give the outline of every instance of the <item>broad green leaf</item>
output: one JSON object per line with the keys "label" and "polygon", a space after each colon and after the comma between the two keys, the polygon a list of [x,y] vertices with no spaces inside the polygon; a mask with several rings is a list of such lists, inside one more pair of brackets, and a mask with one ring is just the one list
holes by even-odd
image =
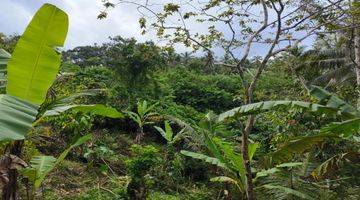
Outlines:
{"label": "broad green leaf", "polygon": [[237,184],[237,181],[229,177],[225,176],[217,176],[219,177],[214,177],[209,180],[212,182],[223,182],[228,183]]}
{"label": "broad green leaf", "polygon": [[66,107],[67,106],[73,105],[75,100],[79,98],[81,98],[98,95],[99,93],[100,92],[104,90],[96,89],[92,89],[90,90],[86,90],[84,91],[71,94],[68,96],[60,97],[53,100],[48,99],[42,104],[41,109],[39,112],[40,117],[41,116],[46,112],[50,113],[53,111],[55,116],[56,115],[59,114],[64,111],[57,112],[56,110],[62,110],[66,111],[67,110]]}
{"label": "broad green leaf", "polygon": [[25,138],[25,136],[31,128],[33,123],[36,118],[38,106],[32,104],[11,96],[9,95],[0,95],[0,141],[9,140],[20,140]]}
{"label": "broad green leaf", "polygon": [[349,136],[360,132],[360,118],[354,118],[356,119],[352,119],[340,122],[334,122],[327,125],[320,130],[321,133],[333,133],[337,135],[344,135],[342,136],[347,137]]}
{"label": "broad green leaf", "polygon": [[137,123],[139,124],[137,125],[141,125],[142,123],[140,116],[138,114],[131,111],[127,111],[126,114],[133,120]]}
{"label": "broad green leaf", "polygon": [[165,140],[166,138],[167,143],[171,143],[173,140],[173,132],[171,127],[169,121],[165,121],[165,130],[162,129],[162,128],[155,126],[154,128],[158,130],[158,132],[162,135]]}
{"label": "broad green leaf", "polygon": [[353,117],[360,117],[360,112],[354,107],[341,99],[333,94],[317,86],[312,86],[312,88],[310,92],[310,94],[316,98],[319,102],[327,107],[329,107],[340,110],[343,113],[345,113]]}
{"label": "broad green leaf", "polygon": [[318,134],[316,135],[306,136],[295,138],[288,142],[283,146],[274,152],[269,154],[270,155],[274,161],[281,161],[279,162],[287,161],[292,157],[294,153],[302,153],[304,152],[313,146],[324,141],[325,140],[331,138],[339,138],[339,137],[333,134]]}
{"label": "broad green leaf", "polygon": [[301,162],[292,162],[288,163],[283,163],[276,166],[276,167],[280,168],[293,167],[298,167],[303,165],[303,163]]}
{"label": "broad green leaf", "polygon": [[92,138],[92,135],[90,134],[86,134],[88,135],[83,136],[78,139],[71,145],[61,154],[60,155],[57,159],[56,161],[56,165],[57,165],[65,159],[65,158],[72,149],[81,145],[88,141]]}
{"label": "broad green leaf", "polygon": [[63,46],[68,30],[68,18],[66,13],[51,4],[44,4],[34,16],[24,33],[19,40],[15,48],[11,58],[8,64],[8,76],[7,93],[11,95],[38,105],[42,104],[46,97],[47,91],[55,79],[58,72],[61,60],[59,54],[55,50],[56,47]]}
{"label": "broad green leaf", "polygon": [[95,104],[97,105],[84,105],[73,108],[74,110],[92,114],[106,117],[113,118],[123,118],[124,116],[123,114],[118,111],[114,108],[105,106],[106,105],[99,104]]}
{"label": "broad green leaf", "polygon": [[55,107],[50,110],[48,110],[44,113],[42,117],[45,117],[58,115],[64,112],[69,110],[73,110],[81,112],[88,113],[101,116],[112,118],[123,118],[124,116],[123,114],[118,111],[114,108],[99,104],[95,104],[97,105],[67,105],[63,106]]}
{"label": "broad green leaf", "polygon": [[259,172],[257,172],[255,179],[260,178],[258,177],[263,177],[267,176],[271,174],[273,174],[280,171],[278,168],[274,167],[275,168],[266,169],[268,170],[263,170]]}
{"label": "broad green leaf", "polygon": [[253,143],[250,143],[248,148],[249,160],[251,161],[253,157],[254,156],[257,149],[259,148],[260,144],[257,142]]}
{"label": "broad green leaf", "polygon": [[229,169],[236,170],[236,174],[239,174],[243,180],[244,180],[246,172],[245,171],[243,158],[241,154],[234,152],[233,146],[225,142],[224,142],[218,138],[215,137],[211,139],[213,142],[217,147],[224,155],[224,157],[222,157],[225,161],[225,163]]}
{"label": "broad green leaf", "polygon": [[173,132],[171,127],[169,121],[165,121],[165,126],[166,140],[169,142],[171,142],[173,137]]}
{"label": "broad green leaf", "polygon": [[161,134],[163,138],[167,140],[168,143],[169,141],[167,139],[165,131],[160,127],[156,126],[153,127]]}
{"label": "broad green leaf", "polygon": [[[299,108],[307,110],[310,112],[313,112],[322,114],[326,113],[331,114],[338,114],[340,110],[338,108],[323,106],[325,105],[316,104],[307,102],[297,101],[263,101],[265,102],[260,102],[241,106],[225,112],[219,115],[218,121],[223,121],[229,118],[249,115],[252,114],[256,114],[266,112],[273,110],[277,110],[283,108],[289,109],[292,108]],[[350,115],[353,113],[345,113]],[[346,112],[346,110],[343,111]]]}
{"label": "broad green leaf", "polygon": [[36,156],[30,161],[31,165],[31,167],[35,169],[36,175],[35,183],[35,187],[38,188],[41,184],[47,173],[51,171],[55,166],[56,158],[55,158],[52,156]]}
{"label": "broad green leaf", "polygon": [[92,135],[90,134],[86,134],[88,135],[85,135],[77,139],[71,146],[71,148],[74,148],[79,146],[83,144],[91,139],[92,139]]}
{"label": "broad green leaf", "polygon": [[219,167],[227,169],[226,165],[219,160],[219,159],[212,157],[207,156],[203,154],[193,152],[182,150],[181,153],[182,154],[186,156],[201,160],[202,160],[208,163],[219,166]]}
{"label": "broad green leaf", "polygon": [[206,145],[211,152],[220,162],[225,164],[229,167],[230,166],[227,161],[222,154],[221,150],[218,147],[215,143],[212,138],[210,138],[208,134],[205,131],[204,133],[205,141]]}
{"label": "broad green leaf", "polygon": [[260,177],[269,176],[267,175],[273,174],[277,172],[282,171],[278,168],[296,167],[298,167],[304,164],[301,162],[293,162],[289,163],[284,163],[280,164],[275,167],[265,170],[263,170],[259,172],[257,172],[255,180],[256,179]]}

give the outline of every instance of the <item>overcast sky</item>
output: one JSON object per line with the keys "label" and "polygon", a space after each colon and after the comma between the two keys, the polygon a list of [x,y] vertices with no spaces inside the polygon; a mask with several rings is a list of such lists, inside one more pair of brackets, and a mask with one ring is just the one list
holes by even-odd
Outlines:
{"label": "overcast sky", "polygon": [[26,26],[35,12],[45,3],[51,3],[68,12],[70,24],[68,36],[65,44],[65,48],[72,48],[78,46],[104,42],[110,36],[120,35],[124,37],[134,37],[140,41],[152,39],[150,34],[146,35],[140,35],[140,31],[138,23],[138,13],[134,10],[125,6],[117,7],[114,11],[109,13],[109,18],[102,20],[98,20],[97,16],[103,8],[100,0],[18,0],[0,0],[0,31],[9,34],[15,33],[22,34]]}
{"label": "overcast sky", "polygon": [[[154,33],[142,35],[138,23],[139,15],[137,11],[134,7],[124,5],[118,6],[110,12],[107,18],[103,20],[98,20],[97,17],[99,13],[103,8],[101,0],[0,0],[0,32],[3,32],[7,34],[22,34],[26,26],[29,22],[36,11],[45,3],[51,3],[68,12],[70,24],[68,36],[65,45],[65,49],[73,48],[77,46],[90,45],[96,43],[100,44],[107,41],[109,36],[113,36],[120,35],[127,38],[134,37],[141,42],[148,40],[158,41],[157,40]],[[260,55],[267,50],[257,44],[252,50],[250,54],[253,55]],[[178,46],[175,48],[180,52],[188,51],[184,47]],[[218,56],[223,53],[215,52]],[[200,29],[195,26],[194,28]]]}

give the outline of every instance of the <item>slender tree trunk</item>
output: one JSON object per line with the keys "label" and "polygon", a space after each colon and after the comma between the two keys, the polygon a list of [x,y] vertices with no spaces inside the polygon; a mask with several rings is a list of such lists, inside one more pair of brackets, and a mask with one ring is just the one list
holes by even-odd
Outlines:
{"label": "slender tree trunk", "polygon": [[355,28],[354,42],[354,46],[355,62],[356,63],[355,67],[356,79],[357,83],[356,87],[357,97],[357,109],[360,109],[360,28]]}
{"label": "slender tree trunk", "polygon": [[134,143],[139,144],[140,144],[142,139],[145,134],[144,135],[144,131],[142,127],[139,127],[136,134],[136,139],[135,137]]}
{"label": "slender tree trunk", "polygon": [[252,127],[254,123],[254,118],[256,118],[252,115],[250,116],[249,117],[247,123],[242,135],[242,144],[241,146],[243,159],[244,163],[244,167],[246,172],[246,178],[247,182],[246,193],[249,200],[254,200],[255,198],[254,192],[253,191],[253,187],[251,170],[250,161],[248,151],[248,138],[251,131]]}

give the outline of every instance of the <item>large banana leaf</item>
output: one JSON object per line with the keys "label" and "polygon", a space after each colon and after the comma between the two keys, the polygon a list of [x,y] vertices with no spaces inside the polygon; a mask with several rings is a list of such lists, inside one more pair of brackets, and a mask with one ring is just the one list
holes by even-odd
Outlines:
{"label": "large banana leaf", "polygon": [[36,118],[38,106],[32,104],[11,96],[9,95],[0,95],[0,141],[9,140],[19,140],[24,139],[26,134],[31,128],[33,122]]}
{"label": "large banana leaf", "polygon": [[67,111],[70,110],[78,111],[95,115],[97,115],[112,118],[123,118],[124,116],[122,113],[118,111],[114,108],[105,106],[105,105],[100,104],[96,104],[94,105],[68,105],[56,107],[46,111],[42,116],[43,117],[55,116]]}
{"label": "large banana leaf", "polygon": [[250,104],[244,105],[225,112],[219,115],[218,121],[222,121],[228,118],[247,115],[251,114],[255,114],[283,108],[300,108],[305,109],[312,112],[323,113],[330,113],[335,114],[339,112],[340,111],[336,108],[328,107],[323,105],[312,103],[300,101],[263,101],[265,102],[261,102]]}
{"label": "large banana leaf", "polygon": [[314,85],[310,93],[313,96],[320,101],[320,104],[313,103],[300,101],[267,101],[250,104],[241,106],[225,112],[219,115],[218,121],[222,121],[228,118],[247,115],[260,113],[283,108],[287,109],[292,108],[300,108],[312,112],[324,114],[340,114],[349,118],[355,118],[360,116],[360,112],[355,108],[349,104],[332,94]]}
{"label": "large banana leaf", "polygon": [[8,64],[8,76],[7,93],[11,95],[38,105],[42,103],[46,97],[47,91],[55,79],[60,65],[60,55],[55,51],[55,47],[63,46],[68,30],[68,18],[66,13],[51,4],[44,4],[35,15],[18,42]]}
{"label": "large banana leaf", "polygon": [[358,133],[360,133],[360,118],[355,118],[353,119],[352,119],[340,122],[333,122],[329,124],[322,128],[321,128],[320,132],[325,133],[333,133],[338,135],[342,135],[341,134],[345,137]]}
{"label": "large banana leaf", "polygon": [[181,154],[182,154],[189,157],[196,159],[202,160],[206,162],[211,164],[216,165],[222,168],[227,169],[226,165],[219,160],[219,159],[212,157],[210,157],[206,155],[199,153],[192,152],[184,150],[181,150]]}
{"label": "large banana leaf", "polygon": [[289,161],[293,155],[294,154],[300,154],[306,151],[312,147],[313,146],[326,140],[326,139],[333,138],[339,138],[339,136],[335,134],[330,133],[320,133],[322,134],[318,134],[309,136],[304,136],[296,138],[293,139],[274,152],[269,154],[271,155],[270,156],[275,163]]}
{"label": "large banana leaf", "polygon": [[328,107],[340,110],[340,112],[346,114],[352,118],[353,117],[360,117],[360,111],[359,111],[354,107],[346,102],[335,95],[321,88],[316,86],[312,86],[312,91],[311,89],[310,94],[314,97],[322,104]]}

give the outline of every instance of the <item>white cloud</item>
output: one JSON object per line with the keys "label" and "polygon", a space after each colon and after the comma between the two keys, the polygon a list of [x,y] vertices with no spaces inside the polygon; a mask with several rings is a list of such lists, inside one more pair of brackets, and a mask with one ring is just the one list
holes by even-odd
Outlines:
{"label": "white cloud", "polygon": [[0,32],[4,32],[8,34],[21,33],[23,32],[23,27],[25,27],[29,21],[30,21],[33,14],[27,10],[27,9],[22,6],[11,1],[6,0],[2,0],[1,2],[0,0]]}

